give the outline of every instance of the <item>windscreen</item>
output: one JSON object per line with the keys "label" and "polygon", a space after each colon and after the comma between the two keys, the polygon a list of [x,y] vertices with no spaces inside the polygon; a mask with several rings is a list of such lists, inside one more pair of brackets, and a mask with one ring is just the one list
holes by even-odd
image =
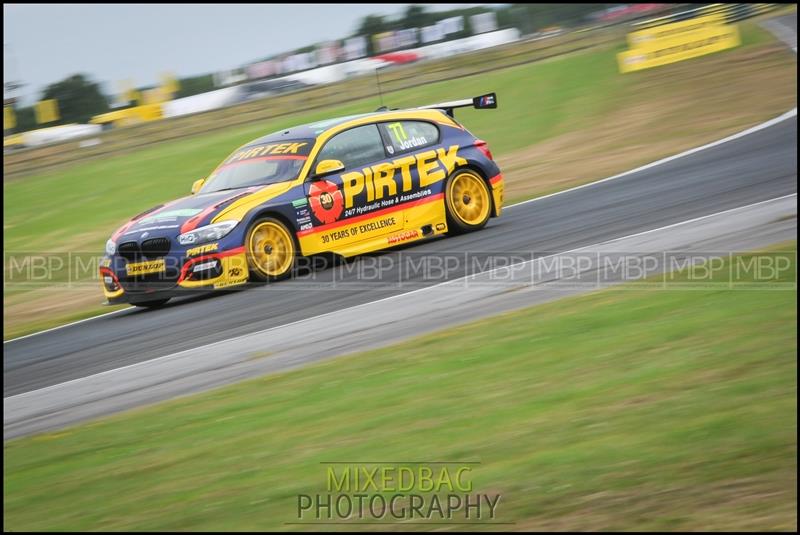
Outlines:
{"label": "windscreen", "polygon": [[237,150],[222,162],[211,174],[200,192],[204,193],[262,185],[266,185],[293,180],[298,176],[307,158],[313,144],[313,140],[307,139],[301,139],[259,144],[247,146]]}

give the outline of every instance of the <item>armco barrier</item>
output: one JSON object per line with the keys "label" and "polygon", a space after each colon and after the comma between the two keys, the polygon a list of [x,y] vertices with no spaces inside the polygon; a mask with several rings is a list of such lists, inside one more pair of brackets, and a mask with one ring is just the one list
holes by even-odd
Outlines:
{"label": "armco barrier", "polygon": [[710,15],[714,15],[722,17],[725,23],[731,23],[771,11],[780,7],[780,4],[729,4],[717,3],[656,18],[644,20],[633,24],[634,30],[640,30],[693,19]]}
{"label": "armco barrier", "polygon": [[719,25],[724,23],[724,17],[718,14],[712,14],[694,18],[684,21],[667,24],[630,32],[627,37],[628,44],[630,48],[642,48],[648,45],[648,43],[681,35],[687,32],[700,30]]}

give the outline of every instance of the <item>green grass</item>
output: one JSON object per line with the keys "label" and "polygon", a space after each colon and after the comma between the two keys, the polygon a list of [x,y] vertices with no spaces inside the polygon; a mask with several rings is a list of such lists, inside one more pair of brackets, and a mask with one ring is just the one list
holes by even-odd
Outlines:
{"label": "green grass", "polygon": [[[324,461],[421,460],[478,460],[473,472],[474,492],[502,494],[497,517],[512,529],[669,529],[796,529],[797,337],[796,290],[731,290],[723,287],[699,290],[610,290],[560,301],[425,336],[400,345],[231,386],[58,432],[7,442],[4,446],[4,521],[6,530],[285,530],[295,517],[297,495],[325,492]],[[796,266],[776,280],[796,282]],[[797,250],[794,242],[782,250]]]}

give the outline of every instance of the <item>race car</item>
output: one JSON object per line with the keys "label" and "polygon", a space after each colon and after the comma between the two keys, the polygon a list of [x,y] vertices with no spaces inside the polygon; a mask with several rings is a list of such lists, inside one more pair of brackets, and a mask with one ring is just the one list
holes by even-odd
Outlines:
{"label": "race car", "polygon": [[346,258],[444,234],[473,231],[484,227],[490,217],[500,216],[503,202],[503,177],[486,142],[475,137],[454,119],[456,107],[497,108],[496,95],[492,93],[473,98],[402,110],[382,108],[372,113],[338,118],[291,128],[260,137],[235,150],[204,179],[195,181],[188,196],[152,208],[136,216],[117,230],[108,241],[98,270],[107,304],[127,303],[154,308],[187,291],[228,288],[254,281],[275,281],[290,277],[299,259],[328,254]]}

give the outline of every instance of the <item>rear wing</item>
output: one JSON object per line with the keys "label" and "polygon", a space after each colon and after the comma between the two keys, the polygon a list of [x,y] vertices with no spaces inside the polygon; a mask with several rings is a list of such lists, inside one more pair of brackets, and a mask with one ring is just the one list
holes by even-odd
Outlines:
{"label": "rear wing", "polygon": [[445,113],[451,117],[454,117],[454,108],[472,107],[476,109],[492,109],[497,108],[497,103],[496,94],[493,92],[488,94],[479,96],[469,99],[447,102],[424,106],[415,109],[439,109],[445,111]]}

